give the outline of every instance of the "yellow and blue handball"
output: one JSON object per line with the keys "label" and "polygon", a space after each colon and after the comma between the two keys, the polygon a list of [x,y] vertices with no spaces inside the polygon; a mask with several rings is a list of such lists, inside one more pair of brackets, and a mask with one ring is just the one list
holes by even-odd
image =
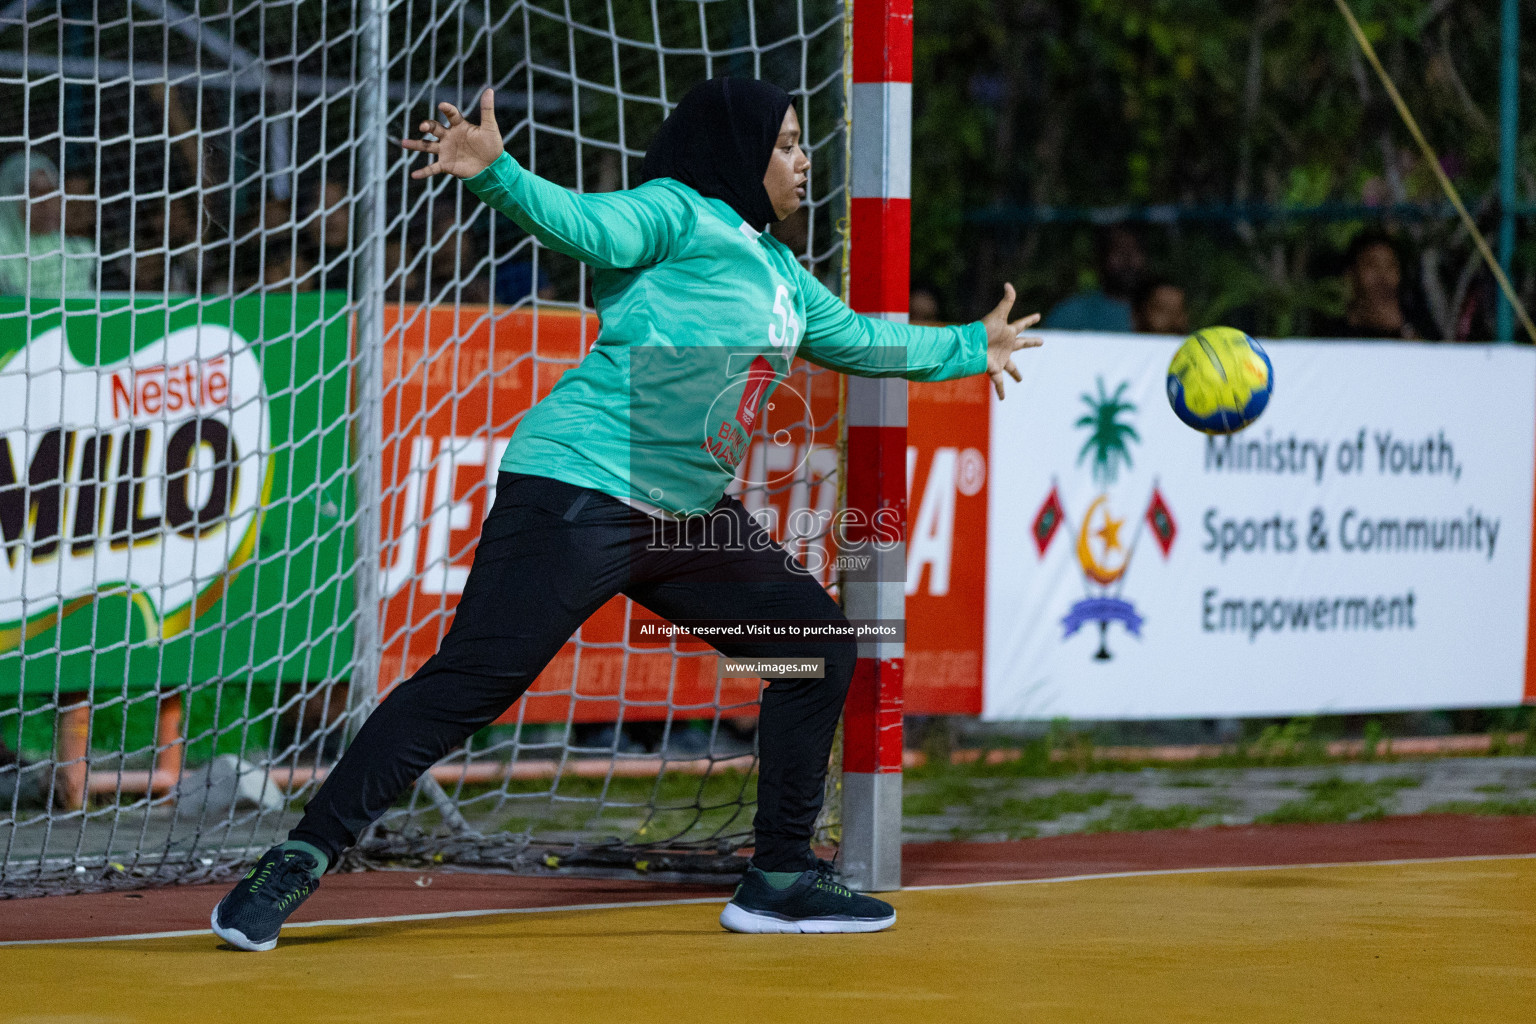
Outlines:
{"label": "yellow and blue handball", "polygon": [[1168,397],[1174,412],[1187,426],[1211,434],[1229,434],[1242,430],[1258,418],[1268,404],[1273,388],[1273,369],[1269,357],[1258,343],[1241,331],[1227,327],[1213,327],[1199,331],[1185,339],[1173,357],[1167,376]]}

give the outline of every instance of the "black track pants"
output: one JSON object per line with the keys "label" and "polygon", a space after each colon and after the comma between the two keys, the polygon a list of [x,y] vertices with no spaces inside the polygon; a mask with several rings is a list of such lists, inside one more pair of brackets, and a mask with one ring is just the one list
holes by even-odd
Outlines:
{"label": "black track pants", "polygon": [[[788,558],[735,498],[723,498],[710,515],[678,523],[663,522],[597,491],[534,475],[503,473],[452,625],[436,654],[381,702],[309,804],[291,837],[315,844],[335,860],[432,765],[507,710],[590,615],[620,592],[666,619],[844,621],[841,610],[814,579],[790,568]],[[809,843],[820,806],[830,746],[854,667],[857,646],[850,640],[810,639],[795,642],[722,640],[713,645],[726,656],[823,658],[825,678],[775,679],[763,693],[758,733],[760,763],[753,863],[768,871],[800,870],[814,864]]]}

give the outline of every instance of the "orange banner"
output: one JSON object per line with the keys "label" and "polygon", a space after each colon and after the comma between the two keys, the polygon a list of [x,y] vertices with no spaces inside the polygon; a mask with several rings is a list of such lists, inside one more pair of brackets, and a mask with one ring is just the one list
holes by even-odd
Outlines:
{"label": "orange banner", "polygon": [[[384,690],[410,676],[436,649],[452,618],[494,490],[498,464],[522,414],[586,353],[597,333],[597,318],[572,312],[487,309],[433,309],[405,306],[386,311],[382,572],[384,644],[379,685]],[[622,700],[627,720],[664,719],[669,704],[680,717],[755,713],[758,679],[718,676],[715,652],[686,641],[662,647],[626,641],[626,622],[651,615],[619,596],[599,610],[550,664],[512,715],[531,721],[612,721]],[[749,510],[767,522],[774,537],[811,563],[827,565],[823,582],[832,576],[826,543],[797,509],[830,515],[836,507],[838,376],[798,363],[758,421],[736,488]]]}
{"label": "orange banner", "polygon": [[904,681],[906,711],[913,714],[980,714],[982,707],[989,433],[989,379],[979,376],[953,381],[912,384],[909,389],[906,643]]}

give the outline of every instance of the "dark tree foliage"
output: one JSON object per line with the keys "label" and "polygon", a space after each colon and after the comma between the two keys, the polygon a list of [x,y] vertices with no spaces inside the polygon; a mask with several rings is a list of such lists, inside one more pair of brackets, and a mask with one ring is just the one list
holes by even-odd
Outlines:
{"label": "dark tree foliage", "polygon": [[[1010,207],[1096,208],[1169,204],[1202,206],[1443,203],[1443,196],[1333,3],[1286,0],[917,0],[913,160],[913,277],[938,292],[946,317],[972,317],[992,304],[1004,278],[1021,286],[1024,306],[1040,309],[1093,280],[1091,224],[1002,224],[977,220],[977,212]],[[1188,288],[1196,323],[1230,322],[1271,336],[1306,332],[1313,317],[1342,309],[1338,256],[1352,235],[1370,222],[1389,224],[1402,238],[1408,296],[1442,336],[1486,336],[1491,283],[1464,228],[1450,218],[1356,219],[1182,220],[1141,229],[1155,266]],[[1351,0],[1353,8],[1455,184],[1491,241],[1497,228],[1499,5],[1429,0]],[[1520,195],[1527,202],[1536,190],[1536,116],[1529,59],[1521,73]],[[1528,303],[1536,292],[1536,248],[1525,231],[1515,259],[1515,282]],[[1536,53],[1536,16],[1525,10],[1522,55]]]}

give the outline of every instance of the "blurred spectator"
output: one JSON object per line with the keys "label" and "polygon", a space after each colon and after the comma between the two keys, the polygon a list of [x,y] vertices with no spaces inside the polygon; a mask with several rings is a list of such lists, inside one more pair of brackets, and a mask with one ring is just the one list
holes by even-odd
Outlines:
{"label": "blurred spectator", "polygon": [[199,266],[201,255],[197,204],[190,196],[169,201],[165,213],[165,228],[163,237],[156,237],[152,244],[156,247],[163,246],[167,269],[165,283],[169,292],[177,294],[191,294],[199,290]]}
{"label": "blurred spectator", "polygon": [[141,201],[134,212],[135,243],[127,254],[110,262],[108,278],[102,285],[106,288],[170,294],[194,294],[204,285],[199,279],[200,264],[204,253],[200,243],[197,205],[189,196],[167,202],[161,198]]}
{"label": "blurred spectator", "polygon": [[298,290],[309,291],[319,287],[318,274],[312,272],[314,265],[304,236],[297,232],[290,202],[283,198],[268,195],[254,208],[248,207],[241,217],[237,237],[241,240],[234,250],[233,284],[238,294],[254,289],[285,291],[296,276],[306,275],[298,284]]}
{"label": "blurred spectator", "polygon": [[286,238],[269,236],[263,244],[259,238],[247,241],[237,249],[235,260],[235,287],[238,294],[256,288],[267,291],[288,291],[308,292],[317,290],[319,275],[313,272],[313,265],[303,251],[295,251]]}
{"label": "blurred spectator", "polygon": [[1189,320],[1184,289],[1164,278],[1152,278],[1140,285],[1136,290],[1132,303],[1132,312],[1134,327],[1136,332],[1185,336],[1189,330]]}
{"label": "blurred spectator", "polygon": [[127,274],[126,289],[138,292],[166,292],[166,256],[164,250],[157,247],[132,253],[126,259],[126,267],[123,272]]}
{"label": "blurred spectator", "polygon": [[233,263],[233,280],[235,292],[242,295],[264,282],[263,268],[264,260],[260,238],[251,238],[235,248]]}
{"label": "blurred spectator", "polygon": [[286,233],[292,226],[293,219],[291,206],[288,200],[274,196],[266,198],[261,211],[261,229],[270,234],[279,232]]}
{"label": "blurred spectator", "polygon": [[1145,270],[1146,258],[1138,237],[1126,225],[1116,225],[1100,232],[1095,239],[1096,265],[1098,288],[1079,293],[1060,302],[1049,311],[1042,326],[1053,329],[1128,332],[1133,330],[1131,300]]}
{"label": "blurred spectator", "polygon": [[171,280],[190,294],[206,290],[217,262],[206,243],[204,209],[200,201],[192,196],[183,196],[170,204],[168,236],[172,250],[171,257]]}
{"label": "blurred spectator", "polygon": [[456,292],[458,301],[464,303],[485,303],[490,301],[490,284],[486,267],[482,266],[484,251],[472,229],[460,224],[452,205],[439,206],[432,224],[432,253],[430,265],[432,295],[440,297],[449,292]]}
{"label": "blurred spectator", "polygon": [[262,279],[266,290],[307,292],[318,290],[318,274],[311,273],[313,265],[302,251],[291,247],[284,242],[268,240],[262,271]]}
{"label": "blurred spectator", "polygon": [[94,245],[96,230],[98,203],[94,193],[94,181],[90,174],[74,173],[65,176],[64,234],[68,237],[87,239]]}
{"label": "blurred spectator", "polygon": [[421,277],[418,264],[414,261],[402,271],[405,247],[398,237],[391,237],[385,245],[386,301],[418,302],[422,299]]}
{"label": "blurred spectator", "polygon": [[932,290],[923,286],[919,286],[912,289],[909,295],[909,321],[914,322],[937,322],[939,318],[939,304],[936,296]]}
{"label": "blurred spectator", "polygon": [[[1494,340],[1497,334],[1497,305],[1499,297],[1499,288],[1493,275],[1485,267],[1476,272],[1468,286],[1465,297],[1458,312],[1455,330],[1455,341],[1479,341]],[[1517,341],[1529,341],[1516,321],[1514,336]]]}
{"label": "blurred spectator", "polygon": [[305,224],[305,254],[311,262],[322,267],[320,287],[326,290],[346,290],[351,255],[349,234],[351,206],[344,181],[333,178],[323,184],[315,183]]}
{"label": "blurred spectator", "polygon": [[1420,340],[1434,337],[1437,332],[1409,312],[1404,301],[1401,258],[1392,237],[1379,229],[1368,228],[1355,236],[1345,253],[1343,274],[1346,287],[1346,305],[1342,317],[1321,317],[1313,332],[1314,336],[1336,338],[1381,338]]}
{"label": "blurred spectator", "polygon": [[11,294],[34,294],[43,297],[94,291],[97,281],[97,255],[92,241],[63,234],[64,193],[57,166],[48,158],[36,152],[17,152],[0,164],[0,292]]}

